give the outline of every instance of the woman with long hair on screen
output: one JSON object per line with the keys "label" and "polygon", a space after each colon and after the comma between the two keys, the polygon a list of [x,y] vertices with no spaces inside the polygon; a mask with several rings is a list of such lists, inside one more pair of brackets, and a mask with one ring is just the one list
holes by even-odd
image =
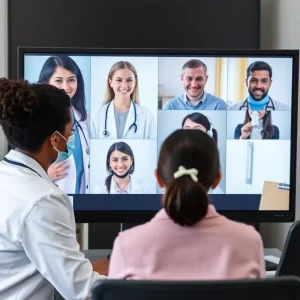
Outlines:
{"label": "woman with long hair on screen", "polygon": [[257,111],[253,111],[250,109],[248,109],[245,114],[245,118],[243,124],[239,124],[236,128],[234,134],[234,138],[237,139],[279,139],[279,135],[280,136],[278,127],[272,124],[271,111],[263,110]]}
{"label": "woman with long hair on screen", "polygon": [[182,122],[182,128],[185,129],[196,129],[201,130],[211,136],[214,141],[218,144],[218,138],[217,129],[213,128],[212,124],[208,118],[203,114],[198,112],[196,112],[185,116],[185,117]]}
{"label": "woman with long hair on screen", "polygon": [[[50,180],[47,171],[49,167],[58,157],[71,154],[73,150],[73,122],[70,97],[64,92],[48,84],[30,84],[25,81],[11,81],[1,77],[0,82],[0,124],[12,149],[0,163],[0,197],[1,201],[0,230],[0,299],[54,299],[54,288],[66,299],[87,299],[94,282],[102,277],[93,271],[92,265],[79,250],[79,246],[76,237],[76,227],[73,208],[69,197]],[[102,268],[108,265],[104,260]],[[99,261],[93,265],[101,266]]]}
{"label": "woman with long hair on screen", "polygon": [[220,181],[221,175],[219,168],[219,155],[216,143],[205,133],[200,130],[184,130],[180,129],[171,134],[163,143],[160,151],[157,168],[155,172],[158,185],[165,188],[166,192],[162,197],[162,208],[151,221],[120,233],[115,240],[109,266],[109,279],[174,280],[217,280],[228,279],[257,278],[265,277],[265,271],[264,252],[262,240],[258,232],[251,226],[233,221],[218,213],[213,205],[209,203],[208,190],[216,187]]}
{"label": "woman with long hair on screen", "polygon": [[[185,117],[182,122],[182,128],[185,129],[191,129],[200,130],[206,133],[215,141],[216,145],[218,144],[218,136],[217,131],[213,126],[209,119],[203,114],[198,112],[196,112],[185,116]],[[221,187],[217,186],[216,188],[212,189],[209,190],[209,194],[224,194],[224,192]]]}
{"label": "woman with long hair on screen", "polygon": [[137,179],[133,174],[135,170],[135,160],[133,152],[131,148],[127,143],[123,142],[117,142],[111,145],[107,153],[106,162],[106,169],[109,174],[105,180],[105,184],[104,188],[100,189],[97,187],[95,188],[94,193],[117,194],[143,194],[150,193],[145,187],[141,180]]}
{"label": "woman with long hair on screen", "polygon": [[89,116],[85,107],[85,103],[84,80],[80,69],[74,60],[70,57],[66,55],[49,57],[44,64],[40,73],[39,82],[50,84],[64,90],[71,99],[72,101],[72,110],[74,121],[74,130],[75,148],[74,153],[72,156],[59,159],[54,164],[49,167],[48,173],[51,179],[65,192],[69,194],[85,194],[89,193],[89,164],[90,160],[89,133]]}
{"label": "woman with long hair on screen", "polygon": [[157,132],[156,123],[150,110],[140,104],[138,86],[139,81],[136,69],[129,61],[117,61],[111,68],[106,80],[106,91],[103,104],[101,107],[92,114],[91,135],[92,138],[116,138],[120,139],[124,138],[147,139],[155,139],[157,136]]}

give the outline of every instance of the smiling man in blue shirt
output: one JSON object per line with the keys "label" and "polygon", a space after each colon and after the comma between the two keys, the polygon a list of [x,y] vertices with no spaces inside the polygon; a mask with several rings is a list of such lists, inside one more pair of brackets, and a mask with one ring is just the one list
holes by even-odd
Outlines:
{"label": "smiling man in blue shirt", "polygon": [[183,66],[182,70],[181,79],[185,92],[184,94],[174,98],[167,101],[163,107],[164,110],[227,110],[227,105],[225,101],[209,93],[205,92],[205,86],[208,79],[207,71],[207,67],[201,60],[193,59],[186,62]]}

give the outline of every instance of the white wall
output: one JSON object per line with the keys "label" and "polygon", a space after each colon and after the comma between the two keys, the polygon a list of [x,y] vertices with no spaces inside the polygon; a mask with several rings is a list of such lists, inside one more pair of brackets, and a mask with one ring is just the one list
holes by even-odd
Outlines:
{"label": "white wall", "polygon": [[[7,23],[7,0],[0,0],[0,77],[7,76],[8,72],[8,59],[7,52],[8,54],[7,48],[8,44]],[[4,158],[3,157],[7,152],[7,143],[5,138],[4,137],[2,130],[0,126],[0,159]]]}
{"label": "white wall", "polygon": [[[300,36],[299,32],[300,24],[299,14],[300,8],[300,0],[261,0],[261,49],[300,49]],[[285,241],[288,230],[291,224],[287,223],[288,224],[263,224],[261,227],[262,234],[264,241],[265,247],[274,247],[282,249]],[[300,138],[298,134],[298,151],[297,155],[298,159],[297,168],[297,179],[296,202],[296,219],[300,219],[300,200],[299,196],[300,178],[299,168],[300,162]],[[299,123],[298,121],[298,133],[300,133]]]}

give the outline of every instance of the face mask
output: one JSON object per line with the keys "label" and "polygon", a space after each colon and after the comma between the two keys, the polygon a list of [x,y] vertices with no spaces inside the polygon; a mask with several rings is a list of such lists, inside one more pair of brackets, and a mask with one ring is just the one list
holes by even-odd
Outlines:
{"label": "face mask", "polygon": [[269,96],[267,95],[263,98],[260,100],[255,100],[249,93],[248,99],[249,105],[251,110],[254,111],[260,110],[264,110],[269,101]]}
{"label": "face mask", "polygon": [[53,148],[58,152],[58,156],[55,162],[56,163],[58,163],[67,159],[73,154],[75,147],[75,138],[74,134],[70,136],[69,136],[68,140],[62,135],[57,131],[54,133],[58,133],[67,143],[67,152],[61,151],[57,150],[59,149]]}
{"label": "face mask", "polygon": [[110,173],[116,176],[117,177],[122,179],[126,177],[130,174],[132,174],[133,167],[132,166],[126,171],[128,172],[126,172],[122,175],[120,175],[116,173],[110,168]]}

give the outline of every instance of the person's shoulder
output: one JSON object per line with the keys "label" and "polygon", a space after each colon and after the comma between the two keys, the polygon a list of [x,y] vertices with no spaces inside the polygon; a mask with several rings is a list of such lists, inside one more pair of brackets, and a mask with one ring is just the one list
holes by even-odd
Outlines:
{"label": "person's shoulder", "polygon": [[137,114],[141,114],[145,116],[146,118],[151,119],[153,118],[153,115],[150,109],[147,107],[140,104],[134,104],[136,105],[137,113]]}
{"label": "person's shoulder", "polygon": [[[118,237],[119,242],[120,246],[124,249],[124,254],[132,252],[131,251],[131,249],[139,248],[148,248],[147,244],[153,242],[153,238],[151,238],[153,231],[157,230],[151,227],[152,223],[151,221],[145,223],[123,231],[119,232]],[[128,250],[129,252],[126,251]]]}
{"label": "person's shoulder", "polygon": [[291,107],[288,105],[284,103],[277,100],[273,100],[272,98],[273,104],[274,102],[275,110],[278,111],[287,111],[291,110]]}
{"label": "person's shoulder", "polygon": [[184,95],[183,93],[182,95],[178,96],[175,97],[170,99],[164,104],[163,109],[176,109],[177,104],[183,101]]}
{"label": "person's shoulder", "polygon": [[99,115],[104,114],[107,108],[108,104],[103,104],[105,105],[100,105],[95,108],[91,111],[91,115],[90,117],[93,121],[93,119],[97,119],[98,121]]}
{"label": "person's shoulder", "polygon": [[232,105],[231,104],[228,108],[228,110],[239,110],[241,106],[241,103],[243,102],[240,102],[236,103]]}
{"label": "person's shoulder", "polygon": [[252,225],[250,225],[243,223],[227,219],[227,218],[223,216],[223,231],[226,231],[229,239],[236,241],[244,245],[249,245],[257,243],[261,244],[261,237],[260,235],[255,229]]}
{"label": "person's shoulder", "polygon": [[91,189],[93,192],[93,194],[107,194],[107,191],[105,186],[96,185],[93,187],[91,187]]}
{"label": "person's shoulder", "polygon": [[223,110],[227,110],[227,104],[224,99],[221,98],[212,94],[206,92],[206,95],[208,103],[214,103],[214,104],[216,108],[216,109]]}
{"label": "person's shoulder", "polygon": [[212,99],[217,102],[221,102],[226,104],[225,100],[217,96],[210,93],[206,92],[207,97]]}

